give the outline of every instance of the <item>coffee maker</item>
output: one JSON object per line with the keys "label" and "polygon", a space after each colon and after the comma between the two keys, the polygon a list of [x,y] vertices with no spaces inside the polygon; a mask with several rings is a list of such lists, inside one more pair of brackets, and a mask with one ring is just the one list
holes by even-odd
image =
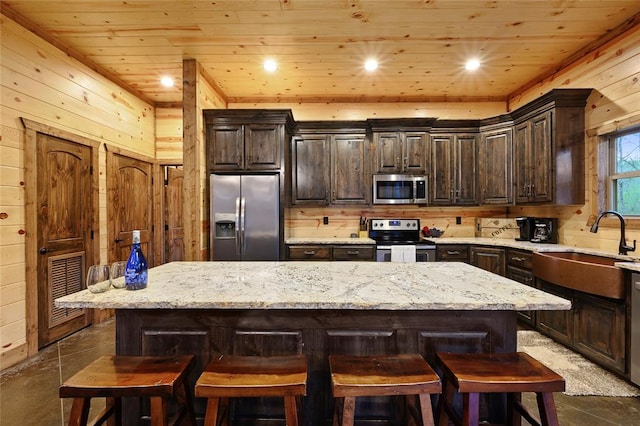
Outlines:
{"label": "coffee maker", "polygon": [[516,222],[519,229],[519,237],[515,238],[516,241],[530,241],[534,238],[535,224],[535,218],[531,217],[517,217]]}
{"label": "coffee maker", "polygon": [[558,218],[534,218],[534,235],[530,242],[542,243],[557,244],[558,240]]}

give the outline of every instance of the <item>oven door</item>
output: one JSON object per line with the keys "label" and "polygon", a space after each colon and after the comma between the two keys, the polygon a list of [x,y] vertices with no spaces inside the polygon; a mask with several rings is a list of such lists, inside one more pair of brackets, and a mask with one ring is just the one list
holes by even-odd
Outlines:
{"label": "oven door", "polygon": [[[435,262],[435,246],[431,245],[418,244],[416,247],[416,262]],[[377,245],[376,248],[376,262],[391,262],[391,245]]]}

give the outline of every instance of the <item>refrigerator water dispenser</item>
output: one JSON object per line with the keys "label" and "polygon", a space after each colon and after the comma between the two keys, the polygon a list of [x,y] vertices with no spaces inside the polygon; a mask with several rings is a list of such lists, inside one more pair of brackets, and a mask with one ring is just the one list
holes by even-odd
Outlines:
{"label": "refrigerator water dispenser", "polygon": [[235,238],[236,226],[235,215],[231,214],[217,213],[214,218],[215,222],[215,229],[214,238],[219,239],[231,239]]}

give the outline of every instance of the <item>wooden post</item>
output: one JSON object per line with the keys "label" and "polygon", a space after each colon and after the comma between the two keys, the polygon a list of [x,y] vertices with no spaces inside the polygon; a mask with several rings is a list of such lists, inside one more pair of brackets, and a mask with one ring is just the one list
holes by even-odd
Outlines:
{"label": "wooden post", "polygon": [[201,160],[200,156],[202,139],[198,137],[198,64],[195,59],[185,59],[183,63],[183,155],[184,177],[184,203],[183,207],[184,227],[184,240],[185,260],[192,261],[201,260],[200,250],[202,237],[201,222],[202,194],[200,174],[200,164]]}

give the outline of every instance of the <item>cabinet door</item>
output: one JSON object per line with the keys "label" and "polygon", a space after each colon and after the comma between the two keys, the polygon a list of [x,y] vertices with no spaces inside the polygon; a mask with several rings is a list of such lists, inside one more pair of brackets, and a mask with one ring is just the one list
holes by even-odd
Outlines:
{"label": "cabinet door", "polygon": [[[537,329],[543,333],[552,337],[559,342],[568,346],[572,344],[573,340],[573,310],[548,311],[542,310],[537,312]],[[543,280],[538,279],[539,288],[543,291],[570,300],[574,299],[572,290],[557,286]]]}
{"label": "cabinet door", "polygon": [[331,159],[332,164],[331,183],[331,204],[365,204],[369,202],[369,195],[371,191],[370,181],[367,177],[366,162],[366,143],[364,135],[335,135],[332,142]]}
{"label": "cabinet door", "polygon": [[551,178],[550,173],[552,169],[551,141],[552,113],[550,110],[531,119],[531,162],[530,166],[531,198],[531,202],[539,202],[552,201],[552,195]]}
{"label": "cabinet door", "polygon": [[249,124],[244,126],[245,168],[248,170],[275,170],[280,169],[281,163],[281,145],[283,126],[276,124]]}
{"label": "cabinet door", "polygon": [[402,157],[403,165],[402,170],[409,173],[416,174],[422,174],[426,173],[427,167],[427,137],[426,132],[405,132],[402,144]]}
{"label": "cabinet door", "polygon": [[455,139],[455,149],[454,158],[455,162],[454,181],[454,204],[459,205],[471,205],[478,204],[477,185],[477,135],[458,135]]}
{"label": "cabinet door", "polygon": [[338,245],[333,247],[333,254],[332,259],[338,261],[364,261],[368,260],[372,261],[375,260],[375,246],[351,245]]}
{"label": "cabinet door", "polygon": [[469,262],[469,246],[465,245],[444,245],[438,244],[436,247],[436,261],[445,261],[449,262],[453,261],[462,262]]}
{"label": "cabinet door", "polygon": [[453,135],[439,135],[431,137],[431,182],[429,194],[431,205],[451,205],[453,202],[453,178],[452,171]]}
{"label": "cabinet door", "polygon": [[625,311],[624,300],[618,303],[605,299],[582,293],[576,292],[574,309],[575,314],[574,321],[574,343],[575,349],[598,363],[612,368],[622,374],[626,373],[625,368],[626,363],[625,352]]}
{"label": "cabinet door", "polygon": [[528,202],[531,191],[529,174],[530,176],[530,125],[528,121],[514,126],[514,164],[515,186],[515,199],[516,203],[524,203]]}
{"label": "cabinet door", "polygon": [[480,268],[505,277],[506,272],[505,265],[505,250],[501,248],[477,247],[471,247],[470,254],[471,260],[471,264]]}
{"label": "cabinet door", "polygon": [[401,157],[401,147],[400,134],[397,132],[376,132],[374,135],[374,141],[376,153],[375,156],[375,164],[374,169],[376,173],[391,173],[400,171]]}
{"label": "cabinet door", "polygon": [[[527,270],[508,265],[506,273],[507,278],[511,279],[520,283],[533,287],[534,285],[534,276],[531,270]],[[520,320],[532,327],[535,327],[535,319],[536,311],[518,311],[517,314]]]}
{"label": "cabinet door", "polygon": [[512,148],[512,129],[503,129],[482,134],[478,149],[478,176],[480,195],[480,204],[504,205],[513,203]]}
{"label": "cabinet door", "polygon": [[329,139],[328,135],[302,135],[292,138],[292,147],[291,151],[292,157],[292,204],[319,204],[326,205],[329,201],[329,172],[330,168],[329,159],[329,151],[328,147]]}
{"label": "cabinet door", "polygon": [[331,245],[291,245],[287,247],[288,260],[323,260],[327,261],[331,259]]}
{"label": "cabinet door", "polygon": [[207,143],[209,151],[208,156],[210,160],[209,167],[210,171],[237,170],[242,170],[244,166],[244,125],[226,125],[224,126],[211,126],[207,128]]}

